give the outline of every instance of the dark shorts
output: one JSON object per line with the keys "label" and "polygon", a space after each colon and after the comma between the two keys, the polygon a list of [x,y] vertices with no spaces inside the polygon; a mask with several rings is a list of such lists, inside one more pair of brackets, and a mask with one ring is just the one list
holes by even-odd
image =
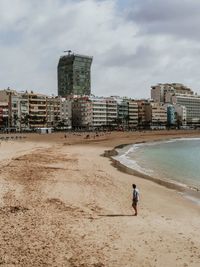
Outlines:
{"label": "dark shorts", "polygon": [[135,206],[136,208],[138,201],[134,200],[133,200],[132,202],[132,206]]}

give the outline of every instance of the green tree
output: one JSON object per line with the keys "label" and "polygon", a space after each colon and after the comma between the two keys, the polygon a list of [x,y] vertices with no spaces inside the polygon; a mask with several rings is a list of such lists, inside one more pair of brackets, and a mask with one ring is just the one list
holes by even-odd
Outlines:
{"label": "green tree", "polygon": [[19,120],[19,118],[17,114],[15,113],[14,112],[13,119],[14,127],[17,128],[17,123]]}

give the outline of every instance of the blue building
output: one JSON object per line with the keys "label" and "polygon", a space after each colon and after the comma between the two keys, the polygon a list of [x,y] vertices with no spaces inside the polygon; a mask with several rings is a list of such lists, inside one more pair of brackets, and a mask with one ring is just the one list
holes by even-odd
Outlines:
{"label": "blue building", "polygon": [[169,126],[171,125],[175,125],[176,121],[176,117],[175,108],[173,105],[168,105],[167,108],[167,122]]}

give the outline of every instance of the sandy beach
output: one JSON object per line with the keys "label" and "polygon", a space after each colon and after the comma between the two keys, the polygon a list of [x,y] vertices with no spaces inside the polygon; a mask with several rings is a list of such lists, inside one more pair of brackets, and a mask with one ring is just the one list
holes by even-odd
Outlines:
{"label": "sandy beach", "polygon": [[[2,140],[0,146],[0,252],[0,266],[31,266],[100,267],[104,266],[109,267],[177,266],[200,267],[200,206],[192,202],[177,191],[143,178],[120,171],[110,158],[102,156],[108,151],[119,145],[148,141],[162,140],[172,138],[200,136],[199,132],[169,131],[159,131],[157,132],[120,132],[92,134],[87,139],[85,134],[66,134],[62,133],[49,135],[27,134],[26,138]],[[140,190],[139,216],[134,216],[131,205],[132,183],[136,183]]]}

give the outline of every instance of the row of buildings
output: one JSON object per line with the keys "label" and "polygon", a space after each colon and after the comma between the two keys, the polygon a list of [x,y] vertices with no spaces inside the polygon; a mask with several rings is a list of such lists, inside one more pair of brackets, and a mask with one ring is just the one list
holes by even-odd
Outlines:
{"label": "row of buildings", "polygon": [[37,94],[32,92],[17,92],[16,90],[12,90],[8,89],[0,90],[0,129],[4,130],[4,129],[21,131],[22,130],[32,130],[37,128],[46,127],[54,127],[54,128],[60,124],[67,125],[71,125],[71,109],[70,102],[65,99],[66,98],[52,96],[52,97],[41,94]]}
{"label": "row of buildings", "polygon": [[108,97],[110,98],[86,96],[82,97],[80,96],[73,100],[72,111],[72,117],[73,127],[80,127],[85,128],[90,126],[92,128],[103,127],[103,126],[120,129],[136,129],[140,128],[145,129],[185,128],[190,127],[200,127],[200,96],[196,94],[189,88],[179,83],[158,84],[151,87],[151,98],[138,100],[138,99],[121,98],[116,96]]}
{"label": "row of buildings", "polygon": [[[93,59],[92,57],[76,54],[72,54],[71,50],[67,50],[68,54],[60,57],[57,70],[58,76],[58,95],[66,98],[75,95],[81,96],[74,101],[73,110],[75,114],[73,117],[73,123],[81,127],[85,127],[85,125],[91,125],[92,127],[99,126],[101,121],[103,125],[114,125],[114,122],[125,127],[161,128],[166,127],[180,127],[193,126],[198,127],[200,123],[200,97],[194,93],[191,89],[179,83],[172,83],[158,84],[151,87],[151,100],[136,100],[124,98],[122,99],[116,97],[106,98],[85,97],[84,95],[91,95],[91,66]],[[95,111],[100,113],[96,114],[97,123],[92,115]],[[102,110],[97,108],[98,105],[102,107]],[[113,112],[114,113],[110,113],[109,109]]]}
{"label": "row of buildings", "polygon": [[96,97],[92,95],[71,95],[67,97],[57,96],[50,96],[28,92],[19,92],[9,89],[0,90],[0,129],[23,130],[30,130],[38,128],[47,127],[66,129],[83,129],[87,130],[108,129],[133,129],[144,128],[148,129],[172,127],[172,128],[192,126],[198,127],[200,124],[200,96],[194,94],[192,90],[180,84],[159,84],[151,87],[151,99],[143,99],[139,100],[116,96],[106,97]]}
{"label": "row of buildings", "polygon": [[200,97],[189,88],[181,84],[177,83],[158,84],[151,87],[151,98],[138,100],[125,97],[112,96],[110,97],[96,97],[91,94],[91,66],[93,59],[92,57],[77,54],[73,54],[68,50],[68,54],[60,57],[57,68],[58,84],[58,96],[49,96],[26,91],[27,92],[19,92],[9,89],[0,90],[0,130],[32,130],[38,128],[48,127],[64,129],[83,129],[87,130],[106,129],[134,129],[143,128],[148,129],[161,128],[200,127]]}
{"label": "row of buildings", "polygon": [[85,129],[89,130],[91,129],[120,127],[125,125],[132,128],[137,127],[138,121],[138,105],[134,100],[115,97],[74,96],[74,95],[67,98],[59,96],[48,96],[31,92],[19,92],[9,89],[0,90],[0,129],[4,130],[5,129],[21,131],[22,130],[32,130],[38,128],[48,127],[70,129],[72,128],[77,129]]}
{"label": "row of buildings", "polygon": [[174,83],[170,84],[160,84],[151,87],[151,99],[156,103],[163,106],[167,106],[168,114],[167,112],[168,117],[168,121],[169,125],[174,125],[176,124],[184,126],[188,126],[199,127],[200,125],[200,96],[196,94],[189,88],[179,83]]}

